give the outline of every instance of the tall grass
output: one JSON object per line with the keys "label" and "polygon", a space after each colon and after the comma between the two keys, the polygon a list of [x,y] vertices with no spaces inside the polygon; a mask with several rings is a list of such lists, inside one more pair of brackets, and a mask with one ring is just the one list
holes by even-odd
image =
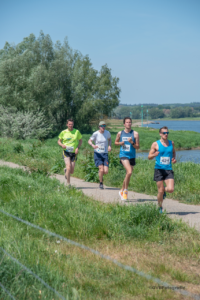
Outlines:
{"label": "tall grass", "polygon": [[[0,167],[0,199],[1,209],[21,218],[54,232],[92,247],[101,248],[104,253],[110,246],[113,250],[109,255],[118,255],[127,261],[119,249],[124,246],[139,247],[140,251],[146,248],[162,245],[162,251],[172,256],[190,259],[195,263],[200,255],[199,233],[189,228],[180,222],[175,222],[168,218],[166,214],[160,215],[155,205],[121,206],[94,202],[75,189],[69,189],[62,185],[55,179],[51,179],[35,172],[31,174],[18,169],[12,169],[5,167]],[[1,229],[0,246],[38,275],[50,285],[68,299],[170,299],[182,299],[178,296],[174,296],[174,292],[167,291],[163,294],[158,291],[149,288],[149,283],[144,279],[134,274],[121,270],[117,267],[80,249],[76,248],[27,226],[1,214],[0,231]],[[37,281],[0,252],[1,258],[0,282],[18,299],[58,299],[49,291]],[[158,276],[164,280],[167,273],[167,281],[172,282],[178,278],[179,281],[190,282],[197,285],[200,283],[200,278],[195,279],[186,273],[185,278],[176,277],[180,274],[176,268],[168,267],[159,269],[158,264],[153,263],[150,268],[144,266],[150,274]],[[132,259],[128,264],[134,265]]]}
{"label": "tall grass", "polygon": [[[63,174],[64,164],[62,157],[62,150],[57,144],[57,138],[53,138],[42,142],[35,140],[18,141],[13,139],[0,139],[0,158],[8,161],[12,161],[29,167],[31,171],[46,175],[53,173],[59,173]],[[175,189],[174,193],[169,195],[171,198],[180,200],[187,203],[200,204],[200,196],[198,191],[200,190],[200,182],[197,175],[200,171],[200,165],[191,162],[183,163],[179,162],[173,166],[175,174]],[[137,158],[133,174],[130,182],[129,189],[140,192],[157,196],[157,191],[156,185],[153,180],[154,162]],[[78,156],[78,160],[76,164],[74,176],[89,181],[98,181],[98,170],[95,166],[93,160],[93,151],[87,142],[90,136],[86,134],[83,137],[83,143]],[[108,175],[104,177],[104,183],[108,185],[120,188],[125,176],[125,170],[120,166],[118,157],[119,149],[114,144],[116,134],[112,132],[112,139],[113,143],[111,155],[109,154],[111,163]],[[170,131],[171,136],[177,146],[186,148],[200,145],[200,133],[188,132]],[[148,149],[153,141],[160,137],[157,131],[145,128],[138,128],[140,139],[142,149]]]}

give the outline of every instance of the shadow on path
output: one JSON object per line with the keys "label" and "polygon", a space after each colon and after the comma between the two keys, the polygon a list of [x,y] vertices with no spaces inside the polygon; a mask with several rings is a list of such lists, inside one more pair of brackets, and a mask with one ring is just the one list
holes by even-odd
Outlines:
{"label": "shadow on path", "polygon": [[166,214],[173,215],[171,214],[178,215],[184,215],[193,214],[197,214],[200,212],[169,212]]}
{"label": "shadow on path", "polygon": [[97,187],[74,187],[77,189],[95,189],[99,190],[99,188]]}

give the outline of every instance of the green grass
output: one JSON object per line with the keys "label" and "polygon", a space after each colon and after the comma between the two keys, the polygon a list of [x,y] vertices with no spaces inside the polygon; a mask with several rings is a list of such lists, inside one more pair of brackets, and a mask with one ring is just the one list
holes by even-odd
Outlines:
{"label": "green grass", "polygon": [[[57,143],[57,138],[47,140],[43,142],[33,140],[17,141],[13,139],[0,138],[0,159],[17,163],[23,165],[28,166],[32,172],[36,172],[42,174],[58,173],[63,174],[64,164],[62,157],[62,150]],[[200,174],[200,165],[191,162],[183,163],[178,163],[173,166],[175,174],[175,189],[174,193],[166,196],[188,203],[195,204],[200,204],[200,182],[196,174]],[[131,178],[129,189],[139,192],[156,196],[157,192],[156,184],[153,180],[154,165],[154,161],[150,161],[137,158],[137,163],[134,168],[134,172]],[[92,149],[87,142],[90,136],[89,134],[83,134],[83,144],[80,151],[73,176],[91,181],[98,181],[98,169],[94,166]],[[120,166],[118,158],[119,148],[113,144],[117,133],[112,133],[112,152],[110,155],[111,166],[108,175],[104,177],[104,184],[116,187],[121,187],[125,174],[124,169]],[[179,147],[192,147],[200,145],[200,133],[188,132],[170,131],[171,137]],[[157,130],[152,130],[144,128],[138,128],[140,136],[141,148],[145,149],[150,146],[152,142],[159,138]],[[90,165],[90,169],[85,167],[85,163]]]}
{"label": "green grass", "polygon": [[[55,179],[51,179],[36,172],[30,173],[17,169],[11,169],[7,167],[0,167],[0,202],[2,210],[61,235],[94,248],[123,262],[145,272],[177,286],[182,285],[186,286],[192,283],[194,289],[198,288],[200,281],[199,271],[193,276],[193,267],[198,268],[200,253],[200,234],[183,223],[169,219],[166,214],[159,214],[156,205],[123,206],[99,203],[90,199],[74,188],[70,189],[61,184]],[[1,229],[0,246],[29,268],[64,296],[69,299],[183,299],[178,294],[169,290],[162,291],[149,288],[155,284],[124,270],[85,251],[58,240],[28,226],[1,214],[0,231]],[[0,281],[11,293],[17,299],[58,299],[52,292],[47,290],[43,285],[5,256],[0,252],[1,267],[0,272]],[[175,265],[178,259],[191,267],[183,270]],[[1,290],[0,295],[7,299],[5,295]]]}

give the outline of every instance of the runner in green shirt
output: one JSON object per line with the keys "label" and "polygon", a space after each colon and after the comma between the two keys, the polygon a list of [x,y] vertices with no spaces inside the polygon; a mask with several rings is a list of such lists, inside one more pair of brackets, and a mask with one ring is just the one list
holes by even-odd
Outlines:
{"label": "runner in green shirt", "polygon": [[73,128],[74,124],[74,123],[73,119],[68,119],[66,124],[68,128],[60,133],[59,136],[58,145],[63,148],[63,156],[65,163],[66,166],[65,171],[65,178],[67,179],[67,183],[69,186],[70,182],[70,174],[74,174],[75,162],[77,159],[77,155],[80,147],[82,143],[82,136],[80,132],[76,129]]}

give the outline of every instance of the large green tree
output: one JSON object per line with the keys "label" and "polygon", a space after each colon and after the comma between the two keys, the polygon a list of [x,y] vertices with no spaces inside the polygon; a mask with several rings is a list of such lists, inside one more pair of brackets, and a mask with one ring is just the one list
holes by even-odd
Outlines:
{"label": "large green tree", "polygon": [[47,119],[54,123],[58,129],[62,128],[65,124],[67,118],[73,117],[78,127],[83,130],[88,130],[91,120],[97,119],[102,115],[108,115],[119,103],[120,88],[118,86],[119,79],[111,76],[111,71],[107,65],[102,66],[100,72],[94,69],[88,56],[83,56],[80,52],[72,50],[69,45],[66,38],[62,45],[59,41],[54,45],[49,35],[40,32],[38,39],[32,34],[28,37],[24,38],[22,42],[15,46],[6,43],[4,47],[0,52],[0,104],[4,106],[15,106],[19,111],[42,110],[45,114]]}

